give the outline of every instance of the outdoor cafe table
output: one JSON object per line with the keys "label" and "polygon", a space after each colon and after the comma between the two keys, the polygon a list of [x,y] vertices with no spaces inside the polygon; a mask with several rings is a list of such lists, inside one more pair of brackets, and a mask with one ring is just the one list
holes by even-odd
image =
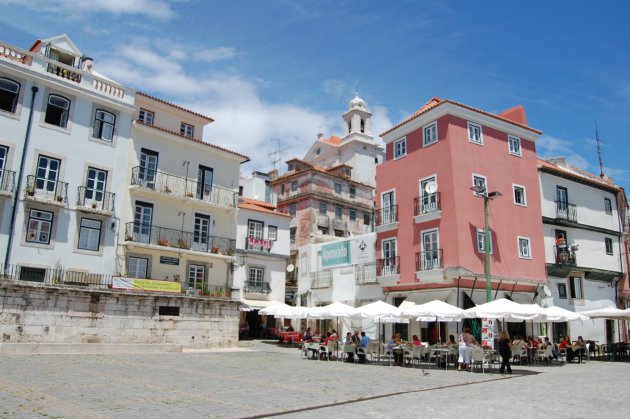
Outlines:
{"label": "outdoor cafe table", "polygon": [[448,366],[449,360],[448,361],[449,353],[451,351],[449,348],[435,347],[431,349],[433,352],[435,356],[436,360],[436,367],[439,368],[440,366],[440,360],[444,355],[445,363],[445,369],[448,370]]}

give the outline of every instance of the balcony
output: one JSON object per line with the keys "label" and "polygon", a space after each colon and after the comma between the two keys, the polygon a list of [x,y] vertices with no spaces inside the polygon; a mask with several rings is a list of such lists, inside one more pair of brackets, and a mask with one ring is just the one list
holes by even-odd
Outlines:
{"label": "balcony", "polygon": [[576,205],[569,203],[565,201],[556,201],[556,219],[566,220],[572,222],[577,222],[577,209]]}
{"label": "balcony", "polygon": [[377,232],[387,231],[395,229],[398,227],[398,205],[393,205],[391,206],[382,208],[376,211],[377,220],[376,229]]}
{"label": "balcony", "polygon": [[171,174],[157,170],[152,170],[137,166],[132,169],[131,185],[185,199],[193,199],[225,208],[234,208],[237,204],[238,193],[234,191],[214,185],[202,184],[196,180]]}
{"label": "balcony", "polygon": [[320,226],[327,228],[330,228],[330,218],[326,215],[322,215],[318,214],[317,217],[317,225]]}
{"label": "balcony", "polygon": [[355,265],[355,284],[358,285],[373,284],[377,284],[376,273],[376,263],[366,263],[368,264]]}
{"label": "balcony", "polygon": [[11,196],[15,189],[15,172],[10,170],[4,170],[0,172],[0,195],[6,195]]}
{"label": "balcony", "polygon": [[25,199],[56,206],[65,206],[67,202],[67,197],[68,183],[36,177],[32,175],[28,175],[25,191]]}
{"label": "balcony", "polygon": [[78,187],[77,210],[87,212],[92,212],[102,214],[112,214],[114,211],[114,206],[115,194],[110,192],[90,189],[83,186]]}
{"label": "balcony", "polygon": [[248,250],[269,253],[273,246],[275,242],[274,240],[261,239],[250,236],[247,236],[245,242],[245,248]]}
{"label": "balcony", "polygon": [[134,242],[149,245],[165,246],[165,247],[227,255],[231,255],[235,248],[235,240],[226,238],[211,236],[198,232],[190,232],[161,227],[145,224],[131,222],[126,224],[125,239],[128,242]]}
{"label": "balcony", "polygon": [[428,251],[416,253],[416,272],[442,269],[442,259],[443,249],[437,249]]}
{"label": "balcony", "polygon": [[441,218],[440,194],[439,191],[434,193],[414,198],[414,222],[419,223]]}
{"label": "balcony", "polygon": [[314,272],[310,273],[311,285],[311,289],[323,288],[327,288],[332,286],[332,270],[327,270],[323,271]]}
{"label": "balcony", "polygon": [[561,246],[554,246],[555,261],[556,265],[576,265],[576,252],[571,250],[571,248],[565,245]]}
{"label": "balcony", "polygon": [[400,274],[399,265],[399,257],[395,256],[397,257],[392,257],[380,259],[377,259],[376,264],[376,277],[399,275]]}
{"label": "balcony", "polygon": [[250,294],[269,294],[271,291],[270,283],[266,282],[261,282],[263,283],[252,281],[246,281],[243,287],[243,292]]}

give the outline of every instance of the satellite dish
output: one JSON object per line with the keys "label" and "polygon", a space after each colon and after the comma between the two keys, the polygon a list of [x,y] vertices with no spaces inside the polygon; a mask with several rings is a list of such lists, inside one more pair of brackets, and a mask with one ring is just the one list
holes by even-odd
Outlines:
{"label": "satellite dish", "polygon": [[433,181],[429,181],[425,186],[425,189],[426,193],[431,194],[435,193],[436,192],[438,187],[437,182]]}
{"label": "satellite dish", "polygon": [[544,285],[543,288],[544,295],[547,297],[550,297],[552,294],[550,288],[546,285]]}
{"label": "satellite dish", "polygon": [[292,264],[290,264],[286,267],[286,271],[289,273],[293,272],[295,268],[296,267]]}

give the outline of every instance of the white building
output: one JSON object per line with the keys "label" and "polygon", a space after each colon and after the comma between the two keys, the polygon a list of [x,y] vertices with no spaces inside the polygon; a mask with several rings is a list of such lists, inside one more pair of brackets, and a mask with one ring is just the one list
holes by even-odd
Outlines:
{"label": "white building", "polygon": [[126,163],[134,105],[134,92],[95,72],[92,60],[83,54],[65,34],[51,38],[37,41],[27,50],[0,42],[0,247],[6,270],[11,270],[16,277],[35,281],[72,282],[85,280],[85,273],[116,274],[117,220],[121,213],[121,194],[128,182]]}
{"label": "white building", "polygon": [[[610,306],[616,306],[620,298],[618,291],[626,271],[622,249],[623,218],[627,206],[625,193],[607,177],[598,177],[568,164],[563,157],[539,161],[539,165],[546,262],[549,286],[544,289],[543,304],[554,305],[576,312],[580,312]],[[616,342],[618,338],[616,321],[600,319],[581,322],[575,321],[568,324],[554,324],[554,340],[567,333],[574,341],[580,334],[585,339],[595,340],[601,344]]]}

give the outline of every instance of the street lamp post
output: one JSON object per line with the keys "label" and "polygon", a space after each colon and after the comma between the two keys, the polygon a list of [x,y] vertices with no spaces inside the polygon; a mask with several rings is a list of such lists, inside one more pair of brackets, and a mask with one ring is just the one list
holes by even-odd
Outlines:
{"label": "street lamp post", "polygon": [[489,207],[488,202],[496,197],[502,196],[502,192],[494,191],[488,193],[485,187],[477,185],[471,188],[477,194],[484,199],[484,244],[485,266],[484,270],[486,282],[486,301],[488,302],[492,301],[491,277],[490,264],[490,244],[489,221]]}

